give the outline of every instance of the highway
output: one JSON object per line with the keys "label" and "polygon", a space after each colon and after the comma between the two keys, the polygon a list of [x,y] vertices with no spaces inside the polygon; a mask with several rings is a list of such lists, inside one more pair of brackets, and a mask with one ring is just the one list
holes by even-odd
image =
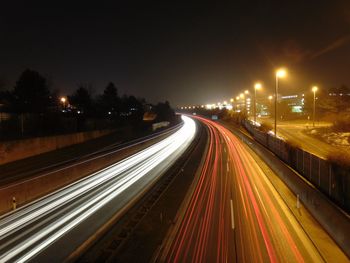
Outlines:
{"label": "highway", "polygon": [[129,204],[142,195],[148,188],[154,182],[181,156],[194,139],[196,132],[195,122],[189,118],[183,117],[184,124],[179,130],[161,141],[119,162],[100,171],[82,179],[38,200],[0,217],[0,262],[25,262],[30,260],[37,262],[62,262],[81,246],[98,232],[100,228],[127,209]]}
{"label": "highway", "polygon": [[261,159],[252,153],[250,149],[238,138],[220,124],[200,117],[196,117],[208,127],[209,139],[208,151],[201,172],[188,201],[180,214],[159,260],[167,262],[324,262],[319,252],[302,228],[267,177],[264,169],[259,166]]}

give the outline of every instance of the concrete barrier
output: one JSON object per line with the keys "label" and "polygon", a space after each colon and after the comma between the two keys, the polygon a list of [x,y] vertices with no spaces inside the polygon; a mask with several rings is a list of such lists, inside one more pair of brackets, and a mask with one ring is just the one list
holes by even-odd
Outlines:
{"label": "concrete barrier", "polygon": [[78,133],[53,136],[41,137],[19,140],[0,142],[0,165],[14,161],[26,158],[47,152],[55,150],[66,147],[72,145],[77,144],[106,135],[114,131],[112,130],[99,130],[95,131],[83,132]]}

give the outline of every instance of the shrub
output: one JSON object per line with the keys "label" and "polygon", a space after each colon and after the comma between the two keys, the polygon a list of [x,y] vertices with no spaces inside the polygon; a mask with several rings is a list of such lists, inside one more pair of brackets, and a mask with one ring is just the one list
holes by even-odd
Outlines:
{"label": "shrub", "polygon": [[261,129],[261,131],[266,133],[272,130],[273,130],[273,125],[271,123],[263,122],[259,128],[260,131]]}
{"label": "shrub", "polygon": [[338,132],[349,132],[350,130],[350,116],[348,115],[339,115],[335,117],[333,121],[333,125],[332,127],[333,131]]}

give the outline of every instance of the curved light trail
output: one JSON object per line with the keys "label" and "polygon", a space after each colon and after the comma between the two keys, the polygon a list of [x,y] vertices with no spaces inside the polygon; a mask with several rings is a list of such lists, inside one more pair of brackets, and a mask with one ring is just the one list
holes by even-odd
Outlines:
{"label": "curved light trail", "polygon": [[[82,179],[39,200],[0,218],[0,262],[16,261],[23,262],[30,260],[56,242],[83,222],[94,215],[102,208],[113,201],[118,204],[121,209],[145,190],[148,185],[158,179],[165,170],[183,153],[193,140],[196,130],[196,126],[193,120],[183,115],[184,124],[178,131],[159,142],[103,170]],[[59,257],[52,256],[54,260],[60,261]]]}
{"label": "curved light trail", "polygon": [[314,246],[270,182],[259,165],[257,160],[243,143],[226,128],[217,123],[200,117],[196,117],[207,126],[209,133],[209,146],[202,170],[184,214],[175,228],[176,233],[163,257],[168,262],[322,262],[323,260]]}

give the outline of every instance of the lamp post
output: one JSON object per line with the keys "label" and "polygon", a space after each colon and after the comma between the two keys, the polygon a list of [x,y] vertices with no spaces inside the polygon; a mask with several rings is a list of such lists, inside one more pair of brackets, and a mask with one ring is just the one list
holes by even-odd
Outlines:
{"label": "lamp post", "polygon": [[272,102],[273,96],[271,95],[268,96],[269,103],[269,107],[270,117],[272,114]]}
{"label": "lamp post", "polygon": [[60,100],[61,101],[63,105],[63,109],[65,110],[65,104],[67,99],[65,97],[61,97]]}
{"label": "lamp post", "polygon": [[277,135],[277,105],[278,87],[278,82],[279,78],[283,78],[287,75],[286,70],[281,68],[276,71],[276,77],[275,94],[275,107],[274,126],[274,130],[275,138]]}
{"label": "lamp post", "polygon": [[315,85],[313,88],[312,86],[313,96],[314,94],[313,99],[313,127],[315,127],[315,115],[316,99],[316,92],[318,89],[317,85],[316,87]]}
{"label": "lamp post", "polygon": [[254,109],[253,113],[254,111],[254,126],[256,122],[256,103],[257,105],[256,100],[256,90],[262,89],[260,88],[262,87],[261,83],[256,83],[254,86],[254,106],[253,111]]}

